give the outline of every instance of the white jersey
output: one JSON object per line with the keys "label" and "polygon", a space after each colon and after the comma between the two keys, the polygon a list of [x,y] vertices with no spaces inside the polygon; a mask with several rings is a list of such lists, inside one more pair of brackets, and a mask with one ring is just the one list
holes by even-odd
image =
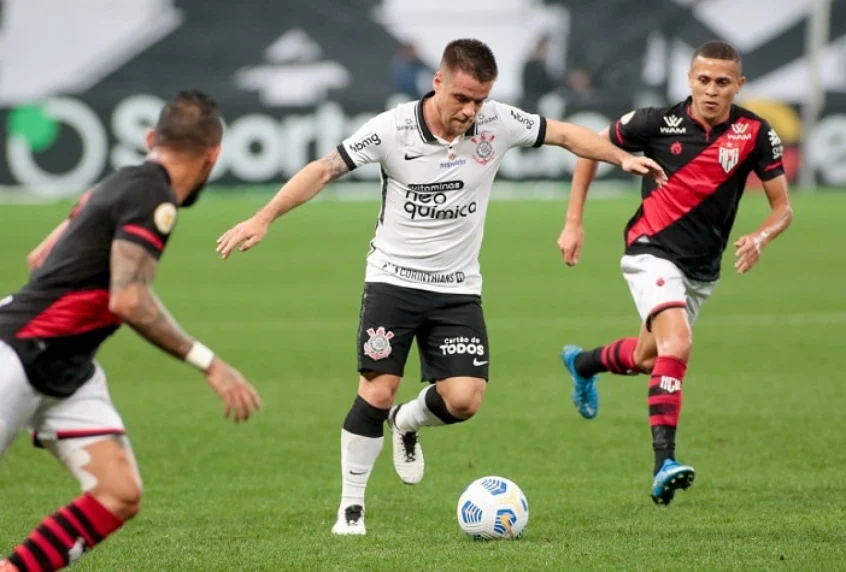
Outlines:
{"label": "white jersey", "polygon": [[475,122],[465,134],[452,141],[446,141],[434,136],[424,120],[423,102],[431,93],[420,101],[404,103],[371,119],[337,148],[350,170],[368,163],[380,163],[382,204],[373,241],[368,255],[365,280],[446,293],[481,294],[482,284],[478,258],[483,236],[485,219],[493,181],[505,154],[512,146],[537,147],[544,143],[547,122],[544,118],[495,101],[484,102]]}

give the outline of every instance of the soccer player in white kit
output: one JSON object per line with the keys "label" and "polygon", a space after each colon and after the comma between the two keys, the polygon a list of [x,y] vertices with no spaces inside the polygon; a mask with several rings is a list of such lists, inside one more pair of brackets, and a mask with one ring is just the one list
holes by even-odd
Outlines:
{"label": "soccer player in white kit", "polygon": [[[481,300],[482,279],[478,259],[492,183],[506,152],[513,147],[561,146],[580,156],[620,165],[625,171],[664,179],[663,171],[651,159],[634,157],[586,128],[551,120],[487,99],[498,73],[492,50],[479,40],[461,39],[447,44],[430,92],[419,101],[404,103],[373,118],[321,160],[310,163],[294,176],[262,210],[219,237],[218,250],[225,259],[236,246],[243,252],[261,242],[273,220],[317,195],[328,183],[367,163],[380,164],[382,201],[374,238],[368,251],[358,334],[359,390],[341,431],[342,498],[333,534],[364,535],[364,492],[373,466],[382,448],[384,422],[392,429],[394,466],[403,483],[416,484],[423,478],[424,463],[417,432],[421,427],[455,424],[469,419],[478,411],[486,389],[490,356]],[[415,400],[394,407],[394,400],[414,338],[419,348],[423,381],[430,382]]]}

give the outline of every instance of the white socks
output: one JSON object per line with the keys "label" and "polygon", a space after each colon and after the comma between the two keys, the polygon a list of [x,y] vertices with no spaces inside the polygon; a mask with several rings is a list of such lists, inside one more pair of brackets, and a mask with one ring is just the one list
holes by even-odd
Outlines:
{"label": "white socks", "polygon": [[429,391],[436,391],[436,385],[429,385],[420,392],[417,398],[404,404],[400,407],[394,420],[394,424],[401,433],[416,432],[422,427],[427,426],[435,426],[444,425],[444,422],[430,411],[426,404],[426,396]]}
{"label": "white socks", "polygon": [[342,499],[340,509],[356,504],[364,506],[364,496],[367,483],[373,467],[382,449],[384,438],[380,437],[376,438],[360,436],[342,429],[341,434]]}

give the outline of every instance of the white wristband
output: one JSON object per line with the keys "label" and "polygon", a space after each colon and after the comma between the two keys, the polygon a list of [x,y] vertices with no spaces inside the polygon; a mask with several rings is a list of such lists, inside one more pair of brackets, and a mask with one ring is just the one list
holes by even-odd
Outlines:
{"label": "white wristband", "polygon": [[204,372],[209,369],[215,357],[213,351],[198,341],[195,341],[185,358],[185,361]]}

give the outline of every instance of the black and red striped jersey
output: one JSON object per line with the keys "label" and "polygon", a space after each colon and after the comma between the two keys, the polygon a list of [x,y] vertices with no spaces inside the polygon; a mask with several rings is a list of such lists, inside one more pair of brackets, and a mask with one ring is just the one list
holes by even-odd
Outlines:
{"label": "black and red striped jersey", "polygon": [[767,122],[750,111],[738,106],[732,106],[728,121],[710,128],[691,117],[689,99],[671,107],[638,109],[623,116],[609,129],[610,141],[631,152],[642,152],[662,166],[669,178],[668,183],[660,187],[650,178],[643,178],[641,205],[625,228],[626,254],[650,254],[673,261],[689,278],[710,282],[719,278],[721,257],[728,243],[740,200],[750,173],[755,172],[761,180],[767,181],[783,174],[781,140]]}
{"label": "black and red striped jersey", "polygon": [[20,358],[31,384],[42,393],[59,397],[69,396],[91,377],[94,370],[93,359],[101,343],[117,330],[122,320],[109,311],[110,258],[112,240],[121,239],[141,245],[154,257],[159,258],[175,225],[177,214],[177,198],[171,187],[169,175],[161,164],[146,162],[138,166],[125,167],[110,175],[91,191],[83,195],[71,211],[69,224],[40,267],[31,274],[29,282],[19,291],[0,301],[0,339],[11,346]]}

